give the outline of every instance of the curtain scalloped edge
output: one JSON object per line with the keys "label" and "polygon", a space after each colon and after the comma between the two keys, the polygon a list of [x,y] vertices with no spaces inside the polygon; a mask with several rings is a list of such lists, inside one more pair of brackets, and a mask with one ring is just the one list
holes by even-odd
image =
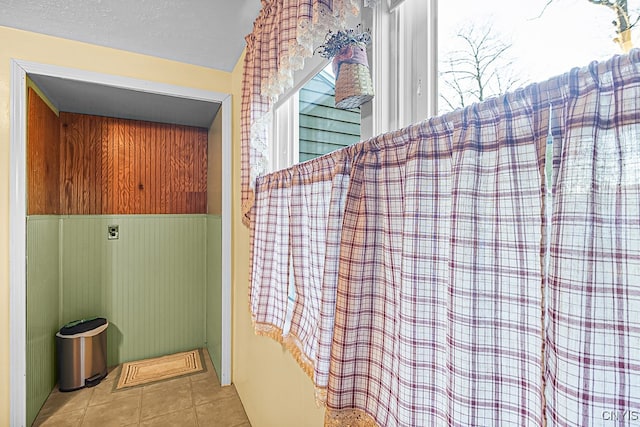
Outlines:
{"label": "curtain scalloped edge", "polygon": [[274,325],[253,321],[253,325],[254,329],[256,335],[263,336],[270,338],[282,344],[282,329]]}
{"label": "curtain scalloped edge", "polygon": [[287,336],[283,336],[282,343],[285,349],[289,351],[298,364],[309,378],[313,381],[314,373],[314,368],[313,363],[304,353],[300,347],[299,344],[300,341],[292,334],[288,334]]}
{"label": "curtain scalloped edge", "polygon": [[374,418],[365,412],[357,409],[352,409],[332,410],[327,408],[325,416],[325,427],[341,427],[345,426],[354,427],[379,427],[379,424],[374,419]]}

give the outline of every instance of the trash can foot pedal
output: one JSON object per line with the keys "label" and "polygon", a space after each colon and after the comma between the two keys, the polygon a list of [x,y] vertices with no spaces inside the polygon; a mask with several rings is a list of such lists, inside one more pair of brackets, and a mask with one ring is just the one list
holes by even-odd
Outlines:
{"label": "trash can foot pedal", "polygon": [[104,377],[102,374],[97,374],[85,380],[85,387],[89,388],[98,385]]}

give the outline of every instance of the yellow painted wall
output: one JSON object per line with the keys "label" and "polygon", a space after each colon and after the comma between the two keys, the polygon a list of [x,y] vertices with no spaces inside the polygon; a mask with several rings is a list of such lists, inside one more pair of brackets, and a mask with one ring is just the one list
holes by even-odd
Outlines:
{"label": "yellow painted wall", "polygon": [[234,144],[233,157],[233,284],[234,288],[233,311],[233,380],[253,427],[296,427],[301,426],[310,427],[323,425],[324,411],[315,405],[314,388],[311,381],[288,353],[277,343],[269,338],[256,336],[253,331],[249,310],[248,292],[249,280],[248,264],[249,260],[249,231],[241,222],[240,179],[240,134],[240,105],[242,82],[242,67],[244,59],[241,57],[233,72],[233,92],[234,96],[233,133]]}

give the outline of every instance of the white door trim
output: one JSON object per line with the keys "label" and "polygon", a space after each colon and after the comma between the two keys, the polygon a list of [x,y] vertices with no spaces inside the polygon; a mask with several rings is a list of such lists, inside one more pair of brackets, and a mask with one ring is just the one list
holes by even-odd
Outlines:
{"label": "white door trim", "polygon": [[222,313],[222,351],[220,380],[223,385],[231,384],[231,273],[232,153],[232,102],[229,94],[191,88],[38,63],[11,59],[10,106],[10,155],[9,234],[10,354],[10,426],[24,426],[26,422],[26,125],[27,99],[26,76],[32,74],[62,78],[151,93],[221,103],[222,125]]}
{"label": "white door trim", "polygon": [[222,301],[221,338],[221,368],[220,379],[221,385],[231,385],[232,338],[231,334],[232,328],[231,322],[232,316],[231,310],[232,304],[232,261],[231,257],[232,251],[232,171],[233,161],[232,138],[232,103],[231,96],[226,96],[222,102],[222,187],[221,191],[222,203],[222,228],[221,232],[222,242],[222,288],[221,297]]}
{"label": "white door trim", "polygon": [[9,276],[10,366],[10,426],[24,426],[26,422],[26,175],[26,71],[15,61],[11,61],[10,114],[10,183],[9,206]]}

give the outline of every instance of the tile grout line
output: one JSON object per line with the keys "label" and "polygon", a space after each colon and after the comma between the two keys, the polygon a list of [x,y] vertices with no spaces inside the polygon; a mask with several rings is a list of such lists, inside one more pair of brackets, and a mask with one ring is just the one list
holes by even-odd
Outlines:
{"label": "tile grout line", "polygon": [[146,386],[143,386],[141,390],[138,405],[138,422],[137,424],[139,427],[142,421],[142,408],[145,391]]}
{"label": "tile grout line", "polygon": [[[189,382],[191,390],[192,409],[195,420],[195,426],[198,427],[200,426],[196,407],[195,398],[193,391],[193,377],[191,377]],[[209,369],[207,365],[206,367],[206,360],[205,363],[205,368]]]}
{"label": "tile grout line", "polygon": [[82,426],[84,423],[84,419],[86,415],[88,408],[94,393],[94,390],[91,390],[89,397],[87,400],[86,404],[83,409],[82,416],[80,419],[80,421],[79,426],[82,427]]}

